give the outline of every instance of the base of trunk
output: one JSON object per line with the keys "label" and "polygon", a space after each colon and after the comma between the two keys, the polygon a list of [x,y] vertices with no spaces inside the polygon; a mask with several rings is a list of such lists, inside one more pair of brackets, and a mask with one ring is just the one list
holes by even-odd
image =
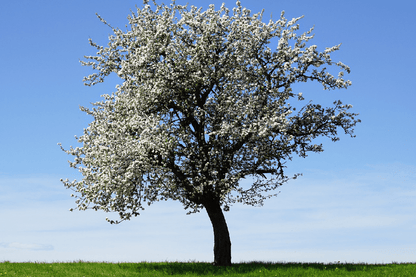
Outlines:
{"label": "base of trunk", "polygon": [[218,202],[212,201],[213,202],[204,203],[204,206],[207,212],[212,224],[214,233],[214,265],[219,266],[231,266],[231,242],[230,238],[227,224],[222,210]]}

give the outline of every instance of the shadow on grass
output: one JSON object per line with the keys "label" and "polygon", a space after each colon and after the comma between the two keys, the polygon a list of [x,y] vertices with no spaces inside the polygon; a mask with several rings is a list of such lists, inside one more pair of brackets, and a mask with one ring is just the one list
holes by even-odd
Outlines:
{"label": "shadow on grass", "polygon": [[333,276],[331,272],[336,275],[340,274],[335,271],[352,272],[353,275],[389,276],[416,276],[416,263],[411,263],[373,264],[359,263],[355,264],[351,263],[331,263],[327,264],[321,263],[295,263],[279,262],[275,263],[269,262],[252,262],[236,263],[228,267],[221,267],[212,265],[211,263],[190,261],[188,262],[151,262],[129,263],[93,262],[86,262],[81,260],[67,263],[61,263],[57,262],[51,263],[34,262],[22,263],[11,263],[7,261],[0,262],[0,275],[13,272],[19,276],[25,276],[32,274],[32,276],[47,276],[44,274],[53,274],[50,276],[87,276],[86,272],[92,276],[110,275],[115,276],[167,276],[171,275],[182,276],[255,276],[259,275],[264,276]]}
{"label": "shadow on grass", "polygon": [[[258,262],[252,261],[254,262],[236,263],[229,267],[221,267],[215,266],[209,263],[195,262],[176,262],[154,263],[149,263],[145,262],[134,264],[138,273],[142,272],[156,271],[168,275],[185,274],[208,275],[221,275],[229,273],[241,274],[254,272],[258,272],[263,270],[272,271],[276,270],[281,271],[289,271],[298,270],[302,271],[310,269],[325,271],[333,271],[337,270],[350,271],[369,271],[385,267],[390,267],[396,265],[407,265],[405,264],[367,264],[365,263],[351,264],[333,263],[335,264],[313,263],[286,263]],[[119,264],[119,268],[132,269],[132,264]]]}

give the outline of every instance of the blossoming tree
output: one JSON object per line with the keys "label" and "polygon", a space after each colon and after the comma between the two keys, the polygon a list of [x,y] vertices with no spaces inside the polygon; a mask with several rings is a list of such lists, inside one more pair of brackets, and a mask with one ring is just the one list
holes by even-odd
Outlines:
{"label": "blossoming tree", "polygon": [[[144,6],[128,17],[130,27],[125,31],[112,27],[99,16],[100,20],[112,28],[114,35],[110,36],[108,47],[100,46],[90,40],[90,44],[98,50],[97,56],[86,56],[82,64],[99,71],[83,79],[88,87],[104,81],[106,76],[115,73],[122,81],[111,95],[103,95],[104,100],[96,103],[92,109],[81,107],[82,111],[93,116],[94,120],[77,139],[83,146],[63,150],[75,157],[70,166],[78,169],[84,177],[79,181],[61,180],[65,186],[77,192],[76,203],[79,210],[91,209],[118,212],[121,221],[106,219],[111,223],[118,223],[138,215],[145,205],[168,199],[180,201],[191,214],[205,208],[212,223],[214,234],[214,264],[219,265],[231,265],[231,241],[223,212],[236,202],[252,205],[262,205],[264,200],[275,195],[272,191],[297,175],[290,177],[284,174],[285,162],[295,154],[305,158],[308,152],[323,152],[322,144],[314,144],[313,139],[324,135],[335,141],[339,140],[337,133],[340,128],[353,137],[353,128],[360,120],[355,118],[356,114],[346,111],[352,107],[337,101],[329,109],[310,102],[297,110],[293,103],[302,103],[304,99],[301,93],[294,93],[291,87],[298,82],[317,81],[326,89],[346,88],[352,84],[342,76],[351,70],[341,62],[332,62],[330,53],[339,49],[340,44],[318,53],[316,45],[305,46],[312,37],[312,29],[300,35],[296,34],[298,18],[287,21],[283,12],[277,21],[262,22],[263,12],[253,15],[237,1],[232,17],[223,3],[219,11],[212,5],[204,12],[197,8],[178,5],[173,1],[170,6],[155,4],[155,11],[144,0]],[[248,176],[256,176],[256,181],[248,188],[240,187],[239,180]],[[341,71],[336,77],[326,71],[325,65],[337,65]],[[272,39],[276,39],[276,49],[267,46]]]}

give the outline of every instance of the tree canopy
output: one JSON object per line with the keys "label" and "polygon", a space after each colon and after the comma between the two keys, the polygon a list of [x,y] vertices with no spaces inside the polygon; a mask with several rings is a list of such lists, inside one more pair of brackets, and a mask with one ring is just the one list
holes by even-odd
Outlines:
{"label": "tree canopy", "polygon": [[[120,221],[106,218],[110,223],[118,223],[138,215],[145,206],[160,200],[176,199],[191,213],[206,208],[215,229],[214,217],[210,207],[215,205],[217,214],[237,202],[252,205],[262,205],[264,200],[275,195],[273,191],[291,178],[284,173],[285,163],[295,155],[306,157],[308,152],[323,152],[323,145],[314,143],[314,139],[323,136],[337,142],[339,129],[354,137],[353,128],[360,120],[355,118],[358,114],[347,111],[352,107],[336,100],[331,107],[326,108],[312,102],[306,103],[300,110],[292,103],[305,101],[301,93],[292,92],[294,83],[312,81],[320,83],[326,90],[346,88],[352,83],[344,78],[344,73],[350,73],[350,67],[340,62],[332,62],[330,54],[341,47],[337,45],[319,52],[316,45],[307,45],[312,38],[313,27],[305,33],[297,34],[299,17],[288,21],[282,12],[279,21],[262,22],[263,13],[252,14],[238,2],[232,13],[224,5],[218,10],[212,5],[204,12],[201,8],[176,5],[175,0],[168,6],[154,2],[155,10],[144,0],[144,6],[128,16],[129,26],[125,31],[111,26],[98,14],[99,19],[113,30],[107,46],[101,46],[90,40],[90,44],[98,50],[95,56],[86,56],[82,64],[98,71],[84,78],[85,85],[91,86],[103,82],[108,75],[115,74],[123,81],[112,94],[102,95],[103,100],[94,104],[93,108],[80,107],[94,119],[77,140],[82,146],[63,151],[76,157],[70,166],[78,169],[84,177],[81,181],[62,180],[65,186],[78,192],[76,203],[79,210],[91,209],[119,213]],[[248,188],[241,187],[238,181],[248,176],[254,176],[258,179]],[[338,77],[328,73],[326,66],[337,66],[340,70]],[[268,45],[275,39],[277,46],[272,50]]]}

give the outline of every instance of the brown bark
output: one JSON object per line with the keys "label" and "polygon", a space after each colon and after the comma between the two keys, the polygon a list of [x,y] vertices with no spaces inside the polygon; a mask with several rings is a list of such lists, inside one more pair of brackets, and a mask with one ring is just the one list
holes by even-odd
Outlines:
{"label": "brown bark", "polygon": [[211,221],[213,227],[214,237],[214,265],[221,266],[231,266],[231,242],[227,225],[223,212],[218,201],[212,200],[203,204],[206,210]]}

